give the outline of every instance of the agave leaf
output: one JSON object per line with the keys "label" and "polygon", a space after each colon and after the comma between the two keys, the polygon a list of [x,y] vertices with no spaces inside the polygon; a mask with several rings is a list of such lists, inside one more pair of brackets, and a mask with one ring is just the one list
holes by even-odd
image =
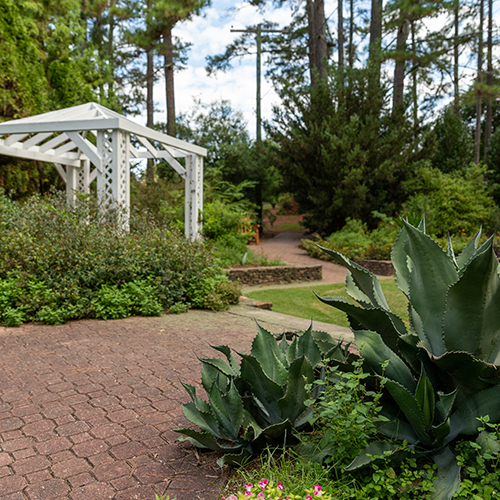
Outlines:
{"label": "agave leaf", "polygon": [[205,401],[201,399],[198,398],[196,394],[196,390],[194,386],[187,384],[186,384],[181,381],[181,383],[186,390],[190,396],[197,409],[201,412],[205,413],[210,412],[210,408],[209,404]]}
{"label": "agave leaf", "polygon": [[268,417],[272,423],[280,421],[281,417],[281,413],[277,401],[284,396],[284,388],[269,378],[264,371],[259,361],[253,356],[242,353],[237,353],[242,357],[241,366],[241,376],[247,383],[253,395],[259,400],[266,410]]}
{"label": "agave leaf", "polygon": [[312,333],[312,323],[307,330],[298,338],[296,353],[295,354],[296,358],[300,358],[301,356],[305,356],[309,361],[312,367],[316,367],[320,363],[322,359],[321,352],[319,348],[313,338]]}
{"label": "agave leaf", "polygon": [[298,417],[303,413],[305,409],[304,402],[308,395],[305,388],[306,384],[310,384],[314,379],[314,371],[308,358],[304,355],[292,362],[289,368],[289,374],[287,387],[285,395],[277,402],[281,412],[281,418],[290,420],[293,424]]}
{"label": "agave leaf", "polygon": [[295,336],[292,341],[290,345],[286,354],[286,357],[288,365],[292,363],[298,356],[297,354],[298,344],[298,338],[299,337]]}
{"label": "agave leaf", "polygon": [[333,261],[347,268],[348,270],[348,277],[346,280],[346,292],[356,301],[368,307],[380,307],[390,312],[390,310],[378,279],[371,272],[347,258],[341,254],[333,250],[318,246],[318,247],[331,256]]}
{"label": "agave leaf", "polygon": [[332,351],[332,349],[339,348],[342,344],[342,340],[336,340],[329,334],[325,332],[318,331],[312,330],[312,336],[322,355],[324,355]]}
{"label": "agave leaf", "polygon": [[228,346],[224,345],[212,345],[210,344],[211,347],[216,350],[224,354],[229,362],[230,365],[233,371],[238,375],[239,375],[239,367],[238,363],[235,358],[232,351]]}
{"label": "agave leaf", "polygon": [[286,363],[286,359],[279,347],[276,338],[269,332],[259,325],[258,326],[258,332],[252,343],[251,354],[254,358],[258,359],[263,370],[269,378],[278,384],[282,385],[286,382],[287,376]]}
{"label": "agave leaf", "polygon": [[262,433],[263,429],[260,427],[251,414],[248,410],[244,409],[243,414],[243,421],[242,425],[244,430],[244,439],[249,441],[253,441],[259,438]]}
{"label": "agave leaf", "polygon": [[190,402],[183,405],[183,413],[186,418],[191,422],[199,427],[202,431],[207,432],[218,438],[223,439],[217,420],[212,412],[203,412],[197,409],[195,403]]}
{"label": "agave leaf", "polygon": [[391,252],[391,260],[396,273],[396,279],[395,281],[398,288],[409,298],[409,279],[411,268],[411,262],[405,249],[405,245],[407,238],[407,234],[404,226],[396,239]]}
{"label": "agave leaf", "polygon": [[284,335],[283,336],[279,344],[279,347],[281,351],[284,355],[286,361],[286,365],[284,366],[288,366],[288,361],[286,357],[287,353],[289,349],[289,345]]}
{"label": "agave leaf", "polygon": [[486,361],[495,362],[500,351],[500,278],[497,271],[498,265],[498,260],[493,250],[493,235],[481,247],[469,261],[465,268],[459,281],[451,286],[448,291],[444,317],[444,340],[448,351],[466,351],[478,358]]}
{"label": "agave leaf", "polygon": [[460,467],[457,462],[454,454],[448,446],[447,446],[432,456],[438,467],[437,472],[437,479],[434,480],[433,485],[435,490],[432,494],[432,500],[451,500],[454,494],[457,490],[460,484]]}
{"label": "agave leaf", "polygon": [[206,392],[209,393],[212,386],[214,384],[217,377],[221,372],[216,368],[210,364],[202,363],[202,374],[201,372],[202,385]]}
{"label": "agave leaf", "polygon": [[214,384],[209,395],[210,403],[214,414],[220,424],[225,435],[234,440],[238,438],[241,426],[243,422],[243,404],[240,396],[234,384],[231,382],[229,390],[226,394],[222,394]]}
{"label": "agave leaf", "polygon": [[420,376],[415,393],[415,398],[421,410],[423,417],[426,431],[429,432],[432,426],[434,420],[435,404],[435,396],[433,387],[427,376],[424,368],[422,367],[420,374]]}
{"label": "agave leaf", "polygon": [[460,384],[461,392],[465,394],[471,394],[486,388],[495,383],[500,383],[500,367],[475,358],[473,355],[467,352],[449,352],[437,358],[430,356],[437,367],[451,376],[456,383]]}
{"label": "agave leaf", "polygon": [[227,451],[232,452],[241,449],[241,444],[226,447],[221,445],[217,440],[211,433],[207,432],[200,432],[190,428],[178,428],[173,431],[188,436],[188,440],[194,445],[200,448],[206,448],[211,449],[218,452],[225,452]]}
{"label": "agave leaf", "polygon": [[500,399],[500,386],[494,386],[478,392],[464,399],[450,417],[451,429],[448,441],[450,441],[460,434],[464,434],[471,435],[476,433],[480,423],[477,419],[482,416],[488,415],[493,422],[500,422],[500,406],[498,402]]}
{"label": "agave leaf", "polygon": [[386,417],[389,421],[380,421],[375,424],[379,433],[391,439],[395,439],[401,441],[406,441],[411,444],[416,444],[420,441],[412,426],[409,423],[398,418],[393,415],[389,415],[386,411],[382,411],[380,415]]}
{"label": "agave leaf", "polygon": [[406,328],[402,320],[397,316],[392,313],[380,308],[367,309],[351,304],[343,297],[318,297],[321,301],[345,312],[348,314],[352,330],[362,330],[364,329],[378,332],[383,338],[386,345],[396,353],[399,353],[398,343],[400,335],[407,334]]}
{"label": "agave leaf", "polygon": [[234,370],[230,365],[230,364],[221,358],[198,358],[201,362],[214,368],[220,372],[224,375],[228,377],[233,377],[238,374]]}
{"label": "agave leaf", "polygon": [[417,336],[410,334],[400,336],[398,344],[399,352],[404,360],[405,360],[414,372],[419,373],[421,366],[421,360],[420,358],[418,344],[420,340]]}
{"label": "agave leaf", "polygon": [[405,248],[412,261],[412,268],[409,278],[409,288],[412,306],[419,315],[422,321],[422,331],[416,333],[424,336],[433,354],[439,356],[446,352],[442,331],[442,323],[446,292],[449,286],[458,280],[458,273],[454,264],[438,244],[423,232],[403,221],[408,237]]}
{"label": "agave leaf", "polygon": [[264,435],[274,440],[279,440],[283,443],[285,443],[290,446],[294,446],[299,444],[301,440],[294,432],[294,428],[290,420],[287,419],[285,420],[269,426],[262,430]]}
{"label": "agave leaf", "polygon": [[447,254],[450,259],[454,262],[457,267],[458,267],[456,259],[455,254],[452,243],[450,234],[448,231],[447,239],[448,245],[447,250]]}
{"label": "agave leaf", "polygon": [[353,471],[365,466],[374,461],[398,451],[401,447],[394,444],[388,441],[374,441],[364,448],[361,452],[344,470],[349,471]]}
{"label": "agave leaf", "polygon": [[412,426],[421,443],[425,445],[431,445],[433,441],[432,437],[427,433],[423,414],[415,398],[404,386],[397,382],[389,379],[386,382],[385,386],[399,406],[402,412]]}
{"label": "agave leaf", "polygon": [[250,450],[243,448],[240,453],[228,453],[223,456],[217,460],[217,464],[221,467],[225,465],[233,466],[234,467],[238,467],[244,465],[248,461],[252,454]]}
{"label": "agave leaf", "polygon": [[471,258],[475,255],[478,244],[481,234],[481,229],[479,229],[475,236],[468,242],[466,246],[457,258],[457,264],[460,269],[464,267]]}
{"label": "agave leaf", "polygon": [[[365,330],[354,332],[357,347],[361,355],[375,372],[380,376],[384,376],[399,383],[407,389],[411,394],[415,394],[416,386],[412,372],[399,356],[386,346],[381,337],[377,332]],[[382,369],[381,362],[390,361],[384,370]]]}
{"label": "agave leaf", "polygon": [[450,394],[437,393],[439,398],[436,404],[437,409],[442,421],[446,420],[450,417],[453,405],[455,401],[457,394],[458,388]]}

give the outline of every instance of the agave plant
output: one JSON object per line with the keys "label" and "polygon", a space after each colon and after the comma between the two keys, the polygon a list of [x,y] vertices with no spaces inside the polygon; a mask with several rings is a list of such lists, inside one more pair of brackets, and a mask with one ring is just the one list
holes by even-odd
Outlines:
{"label": "agave plant", "polygon": [[[392,260],[396,273],[396,284],[408,299],[409,327],[390,310],[379,283],[373,274],[335,251],[323,248],[335,261],[347,268],[346,291],[355,303],[341,297],[319,297],[322,301],[347,313],[358,349],[365,362],[378,377],[384,377],[388,395],[384,403],[384,415],[390,420],[379,428],[382,434],[392,439],[405,440],[434,459],[438,467],[434,499],[451,499],[460,482],[460,470],[450,445],[459,435],[475,435],[480,424],[478,418],[487,414],[494,423],[500,421],[500,294],[499,264],[493,249],[493,236],[478,248],[480,232],[473,237],[460,255],[456,256],[449,239],[447,252],[425,233],[425,221],[417,227],[405,222],[392,250]],[[371,456],[397,449],[388,441],[373,443],[350,465],[351,470],[368,463]]]}
{"label": "agave plant", "polygon": [[268,444],[298,444],[300,440],[297,431],[306,423],[310,412],[304,403],[309,396],[305,387],[312,382],[316,375],[321,376],[317,368],[325,358],[345,359],[345,350],[325,332],[313,332],[311,327],[305,332],[295,335],[290,344],[284,334],[280,341],[259,325],[258,332],[253,342],[250,354],[238,353],[242,364],[238,364],[230,348],[226,346],[211,346],[227,358],[199,359],[202,363],[202,384],[209,401],[198,398],[194,386],[183,384],[193,400],[182,407],[185,417],[200,429],[180,428],[175,431],[186,435],[195,446],[215,450],[224,454],[219,463],[239,465],[254,453],[259,451]]}

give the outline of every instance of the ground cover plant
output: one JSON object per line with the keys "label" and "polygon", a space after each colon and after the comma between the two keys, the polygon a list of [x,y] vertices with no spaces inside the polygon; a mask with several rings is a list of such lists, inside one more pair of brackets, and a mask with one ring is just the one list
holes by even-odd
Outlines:
{"label": "ground cover plant", "polygon": [[54,194],[44,198],[36,196],[21,204],[0,193],[0,319],[0,323],[9,326],[16,326],[28,321],[43,321],[49,324],[59,324],[71,319],[86,318],[116,319],[133,315],[159,315],[164,311],[180,312],[191,306],[219,310],[238,299],[239,291],[226,277],[205,243],[188,241],[176,230],[163,227],[137,214],[132,214],[130,233],[120,230],[120,213],[103,215],[96,202],[89,198],[78,199],[73,206],[68,206],[62,194]]}
{"label": "ground cover plant", "polygon": [[[256,290],[245,292],[246,297],[273,303],[273,311],[315,321],[349,327],[349,322],[347,316],[343,311],[335,310],[317,299],[316,294],[323,296],[332,294],[347,297],[343,284],[324,284],[305,286],[288,286],[274,289]],[[403,293],[396,287],[394,279],[388,278],[380,281],[382,289],[391,308],[406,321],[408,320],[407,305],[407,300]]]}

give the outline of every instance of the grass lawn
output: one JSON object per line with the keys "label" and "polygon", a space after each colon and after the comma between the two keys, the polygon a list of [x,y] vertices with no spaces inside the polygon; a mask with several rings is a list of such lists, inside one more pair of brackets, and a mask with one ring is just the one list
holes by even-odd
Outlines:
{"label": "grass lawn", "polygon": [[[252,291],[244,294],[250,298],[265,301],[272,302],[274,311],[298,317],[342,326],[349,327],[346,314],[322,302],[314,296],[314,292],[321,296],[330,296],[334,295],[347,297],[343,284],[328,284],[324,285],[316,285],[305,287],[292,287]],[[392,278],[379,280],[388,303],[394,313],[408,321],[407,300],[403,293],[397,288]]]}

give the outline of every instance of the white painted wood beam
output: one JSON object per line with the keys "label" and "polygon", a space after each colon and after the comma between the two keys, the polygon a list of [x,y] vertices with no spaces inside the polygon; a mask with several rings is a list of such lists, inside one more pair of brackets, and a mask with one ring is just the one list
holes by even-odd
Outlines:
{"label": "white painted wood beam", "polygon": [[88,158],[100,171],[102,168],[102,158],[98,153],[96,147],[88,141],[80,136],[77,132],[65,132],[71,140]]}
{"label": "white painted wood beam", "polygon": [[80,164],[77,155],[67,156],[54,155],[45,153],[41,153],[32,149],[30,150],[25,150],[19,147],[7,146],[0,144],[0,154],[7,156],[11,156],[31,160],[37,160],[50,163],[59,163],[78,167]]}
{"label": "white painted wood beam", "polygon": [[66,184],[67,181],[67,178],[65,170],[63,165],[56,163],[54,163],[54,165],[60,176]]}
{"label": "white painted wood beam", "polygon": [[15,134],[11,135],[4,140],[4,144],[7,146],[9,146],[17,142],[21,141],[25,138],[29,136],[29,134],[25,133],[27,134]]}
{"label": "white painted wood beam", "polygon": [[30,138],[23,142],[22,141],[22,145],[23,149],[29,149],[33,146],[35,146],[44,140],[52,135],[52,133],[39,133]]}
{"label": "white painted wood beam", "polygon": [[54,138],[39,146],[39,151],[41,152],[45,152],[51,149],[55,148],[61,144],[69,140],[68,136],[66,134],[62,133]]}

